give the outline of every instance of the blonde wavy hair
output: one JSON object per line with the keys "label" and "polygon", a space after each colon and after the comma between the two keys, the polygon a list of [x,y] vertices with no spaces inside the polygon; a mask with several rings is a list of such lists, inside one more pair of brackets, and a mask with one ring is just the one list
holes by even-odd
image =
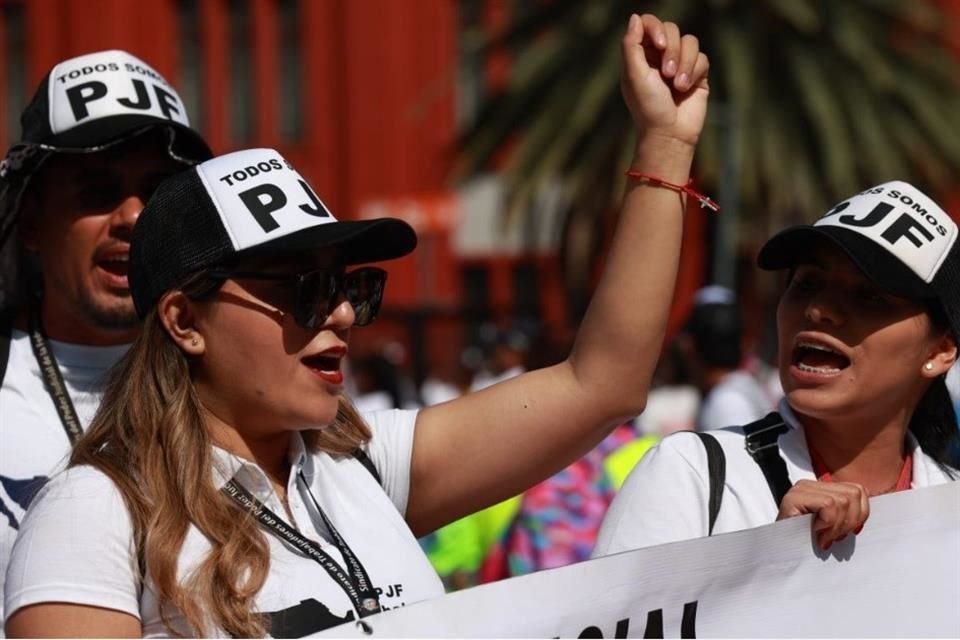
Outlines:
{"label": "blonde wavy hair", "polygon": [[[209,635],[211,623],[235,637],[262,637],[269,631],[266,619],[253,611],[254,599],[268,576],[270,559],[269,546],[254,517],[237,506],[214,486],[212,444],[204,423],[202,406],[192,381],[190,360],[170,337],[155,312],[146,318],[141,335],[112,371],[97,416],[73,450],[69,465],[88,465],[104,472],[117,486],[131,515],[139,566],[135,568],[141,581],[149,574],[156,586],[162,620],[173,634],[170,606],[181,611],[195,636]],[[323,428],[302,433],[308,450],[322,450],[334,455],[349,455],[371,438],[371,432],[350,402],[341,397],[335,422]],[[177,561],[191,523],[211,542],[213,548],[181,584],[177,578]]]}

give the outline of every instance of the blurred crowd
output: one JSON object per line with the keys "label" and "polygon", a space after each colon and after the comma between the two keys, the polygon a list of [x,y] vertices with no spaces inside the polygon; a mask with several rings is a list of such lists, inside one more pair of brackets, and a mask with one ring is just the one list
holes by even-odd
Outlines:
{"label": "blurred crowd", "polygon": [[[700,288],[681,330],[665,345],[644,413],[617,427],[603,442],[576,462],[526,492],[457,521],[419,540],[449,591],[589,559],[604,514],[630,471],[649,449],[668,434],[684,430],[703,431],[750,423],[775,410],[782,394],[776,365],[746,343],[742,305],[733,290],[716,285]],[[543,327],[526,318],[501,324],[485,323],[476,333],[477,339],[461,351],[455,377],[431,370],[418,387],[409,366],[409,355],[401,344],[393,341],[382,346],[379,352],[351,361],[352,398],[361,411],[434,405],[548,364],[571,346],[543,336]],[[954,366],[947,383],[955,404],[960,411],[960,371]]]}

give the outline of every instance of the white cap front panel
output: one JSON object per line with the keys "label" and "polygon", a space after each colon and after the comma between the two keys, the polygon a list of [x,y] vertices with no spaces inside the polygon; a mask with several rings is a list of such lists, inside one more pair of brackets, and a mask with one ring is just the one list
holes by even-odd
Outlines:
{"label": "white cap front panel", "polygon": [[308,184],[277,151],[270,149],[251,149],[237,152],[218,157],[203,163],[196,168],[237,251],[247,249],[306,228],[337,221]]}
{"label": "white cap front panel", "polygon": [[813,225],[816,226],[835,226],[854,231],[870,239],[883,249],[893,254],[925,282],[929,284],[956,241],[958,234],[957,224],[935,203],[921,191],[909,184],[901,181],[892,181],[869,189],[839,204]]}
{"label": "white cap front panel", "polygon": [[59,63],[50,73],[48,91],[51,131],[57,135],[82,124],[102,118],[121,115],[147,115],[170,120],[189,126],[186,110],[179,95],[163,77],[143,61],[123,51],[113,50],[85,55]]}

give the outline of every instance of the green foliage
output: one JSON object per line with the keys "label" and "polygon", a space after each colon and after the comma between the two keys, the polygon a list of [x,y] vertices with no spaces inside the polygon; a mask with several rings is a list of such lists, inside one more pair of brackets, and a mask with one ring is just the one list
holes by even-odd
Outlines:
{"label": "green foliage", "polygon": [[[562,182],[578,215],[599,219],[616,206],[635,137],[619,92],[619,42],[630,12],[651,12],[678,23],[683,31],[697,35],[711,60],[711,111],[697,157],[698,182],[709,192],[734,188],[739,210],[723,213],[738,216],[742,239],[753,239],[789,222],[813,220],[831,204],[866,187],[890,179],[905,179],[938,193],[956,184],[960,170],[960,62],[946,44],[946,23],[934,0],[664,0],[655,4],[617,0],[558,0],[512,3],[512,22],[504,33],[486,35],[477,27],[467,33],[464,56],[475,63],[493,52],[507,50],[511,58],[510,77],[502,91],[482,98],[474,120],[464,127],[458,177],[490,169],[491,161],[507,142],[515,142],[503,171],[511,195],[508,210],[512,217],[528,215],[530,197],[547,182]],[[719,185],[725,158],[733,161],[735,185]]]}

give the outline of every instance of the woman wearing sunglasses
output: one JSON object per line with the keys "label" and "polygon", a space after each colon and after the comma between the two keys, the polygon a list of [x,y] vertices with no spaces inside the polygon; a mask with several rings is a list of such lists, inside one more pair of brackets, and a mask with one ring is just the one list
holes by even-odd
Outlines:
{"label": "woman wearing sunglasses", "polygon": [[956,469],[957,421],[944,378],[956,361],[960,328],[960,229],[947,213],[922,191],[904,182],[890,182],[868,189],[836,205],[814,224],[786,228],[767,242],[757,257],[761,269],[787,271],[788,278],[777,309],[780,378],[785,394],[778,411],[753,424],[711,431],[726,463],[725,478],[717,475],[702,441],[691,433],[672,435],[657,446],[634,469],[605,517],[594,553],[598,555],[764,525],[788,517],[811,514],[814,543],[823,550],[861,530],[870,512],[870,498],[887,493],[942,484],[960,477]]}
{"label": "woman wearing sunglasses", "polygon": [[371,625],[370,614],[443,594],[442,585],[413,537],[515,494],[555,472],[594,446],[614,426],[642,410],[661,343],[678,263],[684,202],[679,185],[686,185],[695,145],[706,113],[708,64],[695,39],[650,16],[632,16],[623,42],[624,96],[639,133],[632,170],[652,177],[630,180],[614,247],[572,353],[566,361],[420,412],[390,411],[360,416],[343,396],[343,364],[352,327],[375,319],[387,275],[380,268],[352,266],[400,257],[413,250],[416,238],[410,226],[395,219],[337,222],[298,173],[271,149],[244,151],[213,159],[164,183],[145,208],[134,231],[129,268],[132,296],[145,328],[112,380],[96,419],[72,455],[70,468],[43,488],[22,526],[7,582],[7,633],[18,636],[263,635],[298,637],[353,619]]}

